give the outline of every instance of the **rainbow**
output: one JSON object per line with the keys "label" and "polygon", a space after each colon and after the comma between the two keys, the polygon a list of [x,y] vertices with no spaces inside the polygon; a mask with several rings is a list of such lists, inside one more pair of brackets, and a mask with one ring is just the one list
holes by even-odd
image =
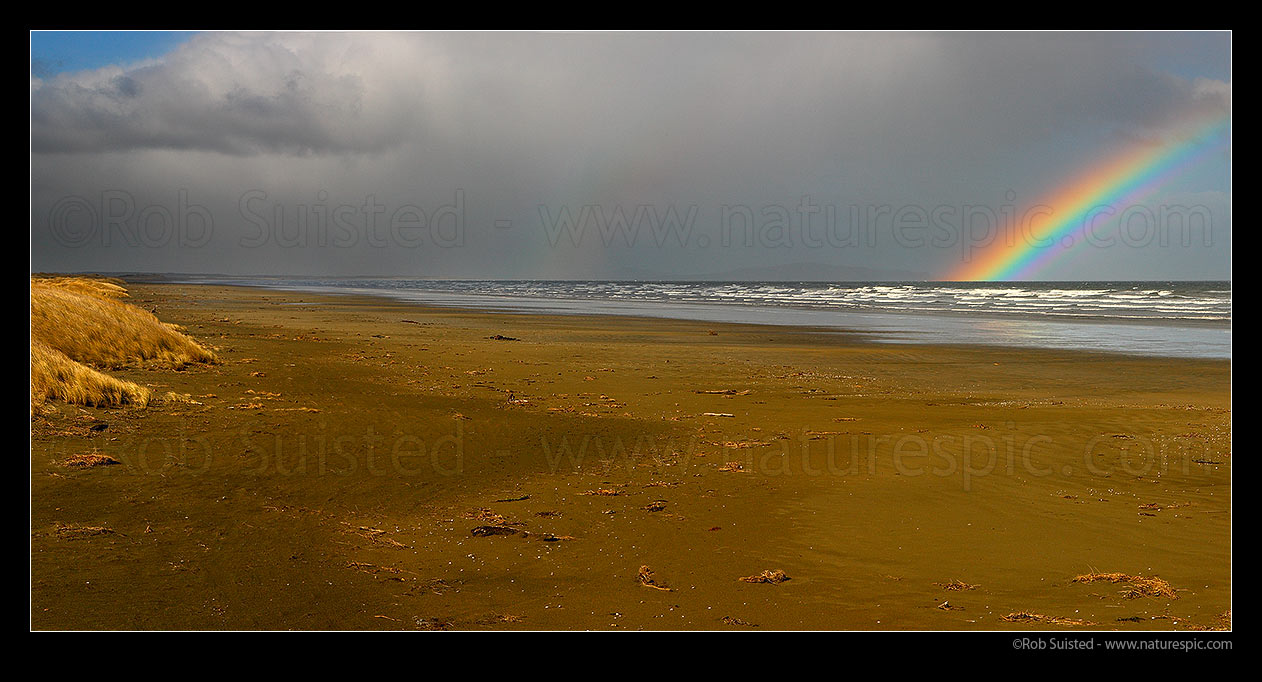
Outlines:
{"label": "rainbow", "polygon": [[1082,233],[1093,223],[1102,221],[1108,214],[1100,209],[1107,207],[1119,212],[1149,195],[1171,180],[1185,173],[1220,147],[1229,129],[1229,115],[1202,116],[1181,126],[1182,133],[1163,143],[1147,141],[1133,144],[1081,172],[1036,204],[1040,212],[1031,211],[1029,223],[1021,233],[1010,234],[1008,239],[998,238],[976,257],[955,270],[945,279],[957,281],[1000,281],[1029,279],[1088,241]]}

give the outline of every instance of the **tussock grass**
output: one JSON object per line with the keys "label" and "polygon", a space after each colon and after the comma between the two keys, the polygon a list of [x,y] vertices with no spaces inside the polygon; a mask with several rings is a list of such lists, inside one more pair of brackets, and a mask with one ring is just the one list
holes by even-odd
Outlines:
{"label": "tussock grass", "polygon": [[131,366],[156,366],[181,368],[189,364],[216,362],[215,355],[192,339],[158,320],[154,314],[116,299],[109,289],[96,289],[94,284],[74,286],[49,283],[45,280],[31,280],[31,333],[33,338],[61,352],[72,360],[100,369],[114,369]]}
{"label": "tussock grass", "polygon": [[31,279],[32,286],[37,285],[45,287],[50,287],[107,298],[118,299],[130,297],[121,280],[110,278],[75,276],[33,275]]}
{"label": "tussock grass", "polygon": [[30,285],[31,355],[31,412],[36,413],[50,399],[91,406],[148,405],[152,397],[149,390],[134,383],[114,378],[100,371],[135,366],[180,369],[192,363],[218,363],[214,353],[182,333],[176,326],[163,323],[151,313],[121,300],[129,295],[121,283],[103,278],[32,276]]}
{"label": "tussock grass", "polygon": [[152,396],[149,389],[131,382],[115,378],[70,359],[64,354],[33,338],[31,342],[31,413],[40,412],[47,400],[58,400],[73,404],[92,406],[113,406],[129,404],[143,407],[147,406]]}

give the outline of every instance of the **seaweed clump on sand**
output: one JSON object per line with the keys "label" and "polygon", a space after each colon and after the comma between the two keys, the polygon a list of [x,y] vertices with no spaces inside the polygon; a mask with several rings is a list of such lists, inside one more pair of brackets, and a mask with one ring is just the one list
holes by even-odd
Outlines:
{"label": "seaweed clump on sand", "polygon": [[966,591],[976,589],[977,585],[970,584],[954,578],[953,580],[943,583],[935,583],[933,584],[947,591]]}
{"label": "seaweed clump on sand", "polygon": [[655,577],[654,571],[647,565],[642,565],[637,574],[637,582],[643,586],[662,591],[673,591],[673,588],[658,583]]}
{"label": "seaweed clump on sand", "polygon": [[1095,623],[1085,620],[1052,616],[1026,611],[1010,613],[1001,618],[1004,622],[1030,624],[1046,624],[1070,626],[1082,626],[1095,625]]}
{"label": "seaweed clump on sand", "polygon": [[785,582],[791,579],[783,570],[765,570],[759,574],[739,578],[740,581],[749,583],[778,584]]}
{"label": "seaweed clump on sand", "polygon": [[1178,595],[1172,586],[1166,581],[1158,577],[1149,577],[1137,575],[1131,575],[1118,572],[1108,573],[1092,572],[1074,577],[1072,582],[1087,584],[1101,581],[1116,584],[1122,584],[1126,586],[1121,595],[1127,599],[1151,597],[1178,599]]}
{"label": "seaweed clump on sand", "polygon": [[61,462],[65,466],[75,468],[90,468],[102,466],[107,466],[120,464],[120,461],[112,457],[95,453],[89,453],[87,454],[77,454],[69,457]]}

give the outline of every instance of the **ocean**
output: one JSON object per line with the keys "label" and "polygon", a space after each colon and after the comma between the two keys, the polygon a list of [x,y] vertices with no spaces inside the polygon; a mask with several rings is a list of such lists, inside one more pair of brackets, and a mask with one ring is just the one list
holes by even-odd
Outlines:
{"label": "ocean", "polygon": [[860,332],[877,342],[972,344],[1071,349],[1165,357],[1231,358],[1231,287],[1228,281],[1176,282],[838,282],[702,282],[534,280],[440,280],[393,278],[320,278],[169,275],[163,281],[255,286],[292,291],[378,295],[424,304],[539,313],[631,315],[711,321],[818,327]]}

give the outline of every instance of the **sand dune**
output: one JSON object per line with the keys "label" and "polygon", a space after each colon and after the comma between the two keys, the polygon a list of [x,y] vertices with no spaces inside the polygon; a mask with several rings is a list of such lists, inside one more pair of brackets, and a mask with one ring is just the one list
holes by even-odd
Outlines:
{"label": "sand dune", "polygon": [[30,289],[31,395],[32,413],[50,399],[77,404],[103,406],[126,404],[147,405],[150,399],[150,390],[132,382],[117,379],[100,371],[134,366],[180,368],[192,363],[213,363],[218,361],[214,353],[180,331],[177,327],[163,323],[151,313],[121,300],[129,295],[119,282],[98,278],[32,276]]}

